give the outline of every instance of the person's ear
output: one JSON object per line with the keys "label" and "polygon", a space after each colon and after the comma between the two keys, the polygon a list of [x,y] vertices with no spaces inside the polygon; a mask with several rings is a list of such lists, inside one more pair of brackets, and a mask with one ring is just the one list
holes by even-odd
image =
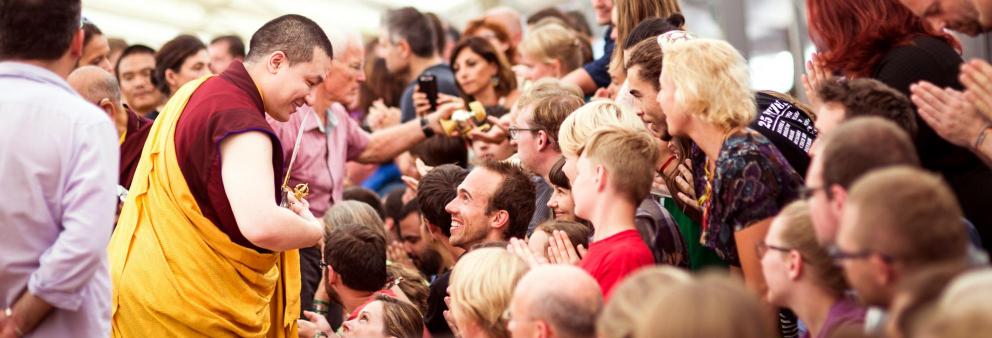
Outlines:
{"label": "person's ear", "polygon": [[552,59],[552,61],[548,63],[554,70],[555,75],[560,78],[561,77],[565,75],[562,69],[561,60],[559,59]]}
{"label": "person's ear", "polygon": [[286,54],[282,51],[278,51],[271,53],[267,59],[266,68],[270,74],[275,74],[279,71],[281,67],[286,66],[288,61]]}
{"label": "person's ear", "polygon": [[539,130],[536,132],[537,138],[538,151],[542,151],[547,147],[549,146],[550,136],[545,130]]}
{"label": "person's ear", "polygon": [[79,60],[83,54],[85,34],[83,30],[79,28],[76,32],[71,41],[69,48],[69,52],[73,60]]}
{"label": "person's ear", "polygon": [[608,178],[608,173],[604,165],[599,164],[595,166],[595,183],[596,191],[602,192],[606,190]]}
{"label": "person's ear", "polygon": [[835,184],[829,187],[829,190],[831,198],[828,198],[830,209],[834,215],[841,215],[842,210],[846,200],[847,192],[844,188],[839,185]]}
{"label": "person's ear", "polygon": [[788,277],[794,281],[799,279],[803,272],[804,267],[804,263],[802,257],[798,251],[793,250],[788,253]]}
{"label": "person's ear", "polygon": [[338,280],[338,276],[335,272],[330,264],[328,264],[325,269],[324,274],[325,272],[325,279],[328,285],[334,285],[336,284]]}
{"label": "person's ear", "polygon": [[164,74],[166,82],[169,86],[176,86],[178,85],[178,81],[176,79],[177,75],[174,71],[170,69],[166,69]]}
{"label": "person's ear", "polygon": [[114,120],[116,111],[114,103],[108,98],[102,98],[97,104],[100,108],[106,112],[110,118]]}
{"label": "person's ear", "polygon": [[497,229],[501,229],[509,225],[509,213],[505,210],[499,210],[495,212],[492,221],[492,228]]}
{"label": "person's ear", "polygon": [[401,56],[405,59],[410,57],[413,55],[412,50],[409,43],[406,39],[400,39],[400,41],[396,44],[397,48],[399,48]]}
{"label": "person's ear", "polygon": [[893,268],[892,264],[880,255],[874,254],[867,259],[873,268],[872,269],[876,283],[881,286],[893,286],[897,278],[897,273]]}

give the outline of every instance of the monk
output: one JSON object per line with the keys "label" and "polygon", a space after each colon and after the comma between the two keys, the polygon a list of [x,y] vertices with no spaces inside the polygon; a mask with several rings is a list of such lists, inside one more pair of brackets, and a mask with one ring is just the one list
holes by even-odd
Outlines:
{"label": "monk", "polygon": [[[327,36],[314,21],[298,15],[284,15],[265,24],[252,36],[245,63],[235,62],[222,74],[200,78],[181,87],[166,105],[149,132],[129,193],[108,249],[114,286],[111,311],[113,337],[177,336],[236,337],[297,337],[296,320],[299,316],[299,258],[297,248],[314,246],[322,236],[322,225],[311,215],[306,201],[280,191],[283,163],[279,140],[265,120],[265,114],[284,122],[297,108],[310,102],[312,88],[321,83],[330,65],[331,45]],[[288,208],[278,206],[286,197]]]}
{"label": "monk", "polygon": [[68,83],[85,99],[105,111],[114,123],[119,137],[120,152],[121,156],[119,168],[119,185],[125,189],[129,189],[144,144],[153,121],[139,115],[131,109],[122,104],[120,88],[116,79],[112,74],[96,66],[82,66],[73,71],[67,79]]}

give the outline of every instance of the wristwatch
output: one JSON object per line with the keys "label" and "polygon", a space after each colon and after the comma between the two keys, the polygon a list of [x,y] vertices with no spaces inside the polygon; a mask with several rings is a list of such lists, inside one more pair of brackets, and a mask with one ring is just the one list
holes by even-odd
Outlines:
{"label": "wristwatch", "polygon": [[426,117],[420,117],[420,123],[421,129],[426,138],[429,138],[435,135],[435,134],[434,130],[430,127],[429,122]]}

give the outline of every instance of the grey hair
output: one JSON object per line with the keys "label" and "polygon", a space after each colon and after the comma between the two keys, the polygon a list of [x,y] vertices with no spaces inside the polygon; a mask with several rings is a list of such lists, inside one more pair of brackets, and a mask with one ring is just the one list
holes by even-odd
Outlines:
{"label": "grey hair", "polygon": [[121,93],[119,84],[114,75],[97,66],[88,65],[78,68],[69,75],[68,83],[80,83],[74,87],[81,96],[88,101],[97,104],[103,99],[107,98],[118,104],[121,100]]}

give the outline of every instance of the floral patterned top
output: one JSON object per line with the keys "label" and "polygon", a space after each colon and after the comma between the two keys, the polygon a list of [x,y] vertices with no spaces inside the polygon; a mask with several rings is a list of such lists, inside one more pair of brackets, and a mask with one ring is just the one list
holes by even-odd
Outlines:
{"label": "floral patterned top", "polygon": [[730,136],[723,144],[718,157],[715,162],[715,171],[712,183],[707,181],[705,173],[706,156],[699,147],[694,146],[691,154],[694,177],[694,185],[698,195],[703,196],[709,183],[711,190],[708,203],[700,204],[704,209],[703,235],[700,239],[703,245],[713,249],[717,255],[731,265],[740,266],[734,233],[743,229],[754,223],[775,215],[788,203],[796,199],[803,184],[803,179],[791,166],[781,153],[767,138],[751,129]]}

